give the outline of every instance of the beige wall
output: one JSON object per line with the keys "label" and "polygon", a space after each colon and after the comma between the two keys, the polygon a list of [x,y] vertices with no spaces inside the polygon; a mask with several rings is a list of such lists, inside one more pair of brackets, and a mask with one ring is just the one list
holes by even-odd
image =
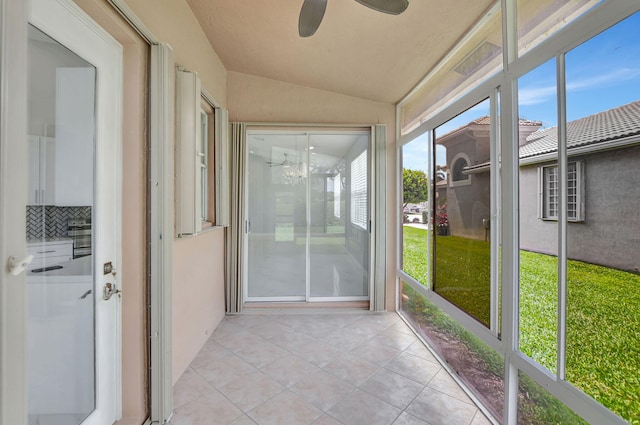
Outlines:
{"label": "beige wall", "polygon": [[[224,233],[220,228],[195,237],[176,240],[174,245],[173,320],[173,383],[177,381],[224,315],[224,254],[222,249],[224,241]],[[219,104],[224,106],[226,102],[227,72],[198,24],[197,20],[184,0],[126,0],[129,6],[151,32],[160,42],[167,43],[172,47],[175,63],[197,73],[202,81],[202,85]]]}
{"label": "beige wall", "polygon": [[152,33],[160,42],[167,43],[172,47],[176,64],[198,73],[204,87],[222,106],[226,105],[227,92],[227,71],[209,42],[192,12],[185,0],[126,0],[126,2]]}
{"label": "beige wall", "polygon": [[146,277],[146,129],[147,125],[146,108],[148,45],[105,1],[75,0],[77,4],[123,45],[124,63],[123,136],[122,239],[122,263],[117,271],[123,293],[122,302],[122,408],[123,417],[119,424],[140,424],[148,417],[147,388],[148,384],[147,323],[146,296],[147,292]]}
{"label": "beige wall", "polygon": [[173,368],[174,383],[183,373],[202,347],[225,314],[224,279],[222,259],[224,255],[224,245],[223,228],[218,227],[194,237],[178,239],[174,245],[173,296]]}
{"label": "beige wall", "polygon": [[285,123],[376,124],[385,124],[387,128],[387,244],[389,248],[387,254],[387,310],[395,310],[395,272],[396,264],[395,257],[396,219],[395,196],[396,178],[395,107],[391,104],[381,103],[278,81],[235,72],[228,72],[227,96],[230,121]]}

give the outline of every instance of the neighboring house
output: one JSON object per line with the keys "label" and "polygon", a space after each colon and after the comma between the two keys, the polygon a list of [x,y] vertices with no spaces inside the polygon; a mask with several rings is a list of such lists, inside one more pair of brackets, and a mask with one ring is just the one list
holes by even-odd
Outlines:
{"label": "neighboring house", "polygon": [[[483,240],[487,238],[490,219],[490,118],[486,116],[477,119],[436,139],[436,143],[446,147],[446,161],[448,169],[446,182],[442,180],[436,184],[438,206],[445,202],[447,206],[446,211],[449,227],[449,234],[464,237]],[[523,142],[528,135],[540,128],[541,122],[520,120],[520,137]]]}
{"label": "neighboring house", "polygon": [[[640,161],[640,100],[567,123],[568,185],[568,258],[636,272],[640,266],[633,240],[628,234],[640,228],[640,176],[636,170]],[[522,249],[554,255],[558,253],[558,169],[557,164],[558,146],[557,127],[539,130],[540,122],[520,120],[520,245]],[[447,148],[447,162],[451,170],[448,181],[447,192],[450,234],[482,240],[485,234],[482,220],[489,218],[490,201],[489,184],[489,121],[484,116],[443,136],[436,141]]]}

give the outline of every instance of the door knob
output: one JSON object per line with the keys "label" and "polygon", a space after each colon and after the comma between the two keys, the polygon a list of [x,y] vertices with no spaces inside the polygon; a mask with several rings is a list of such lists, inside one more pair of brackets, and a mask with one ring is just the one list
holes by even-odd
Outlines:
{"label": "door knob", "polygon": [[118,289],[116,289],[115,285],[111,283],[107,283],[104,285],[103,292],[103,299],[105,300],[109,300],[114,294],[118,294],[119,297],[122,292],[122,291]]}
{"label": "door knob", "polygon": [[12,275],[16,276],[23,272],[33,259],[33,255],[29,255],[24,258],[20,260],[15,257],[9,257],[7,265],[8,270]]}

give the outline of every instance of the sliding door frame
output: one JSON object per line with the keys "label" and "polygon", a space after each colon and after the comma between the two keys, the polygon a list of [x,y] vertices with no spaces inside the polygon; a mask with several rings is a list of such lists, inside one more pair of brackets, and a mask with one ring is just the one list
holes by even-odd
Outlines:
{"label": "sliding door frame", "polygon": [[[249,297],[249,229],[249,212],[247,207],[244,212],[242,224],[243,252],[241,260],[244,278],[237,284],[242,286],[242,300],[244,305],[256,302],[270,302],[331,303],[355,302],[369,301],[370,309],[374,309],[374,300],[384,300],[385,285],[375,285],[376,231],[375,221],[376,213],[376,149],[376,128],[381,126],[364,126],[358,125],[348,126],[296,125],[270,125],[260,124],[253,126],[248,124],[244,140],[245,148],[245,154],[242,159],[247,165],[249,153],[248,141],[250,134],[280,134],[290,136],[304,136],[306,140],[306,148],[310,146],[310,138],[315,135],[331,135],[358,134],[367,136],[367,222],[368,242],[367,265],[368,296],[318,297],[311,296],[311,284],[310,267],[311,255],[310,251],[311,211],[309,207],[311,199],[311,179],[307,178],[305,183],[306,225],[305,260],[305,296],[261,297]],[[241,167],[246,170],[242,178],[245,200],[245,205],[249,206],[249,167]],[[310,150],[306,149],[306,163],[310,166]],[[385,253],[378,253],[384,257]]]}

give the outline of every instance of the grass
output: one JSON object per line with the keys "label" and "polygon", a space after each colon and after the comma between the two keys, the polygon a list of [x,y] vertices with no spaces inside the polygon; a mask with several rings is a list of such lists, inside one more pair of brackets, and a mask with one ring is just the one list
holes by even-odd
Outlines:
{"label": "grass", "polygon": [[[566,379],[632,424],[640,424],[640,275],[575,261],[568,261],[568,273]],[[557,257],[521,251],[520,312],[520,350],[550,370],[555,372],[557,357],[556,351],[557,339]],[[436,251],[435,290],[443,296],[484,323],[488,323],[489,312],[490,252],[488,243],[449,236],[436,238]],[[427,284],[427,247],[425,230],[405,226],[403,262],[405,271],[423,284]]]}

